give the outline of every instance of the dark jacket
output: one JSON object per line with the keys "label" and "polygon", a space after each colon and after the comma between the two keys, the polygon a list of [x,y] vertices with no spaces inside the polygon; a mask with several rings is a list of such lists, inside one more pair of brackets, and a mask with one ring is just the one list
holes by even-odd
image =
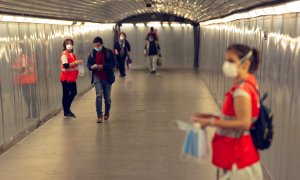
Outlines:
{"label": "dark jacket", "polygon": [[[104,58],[104,65],[103,67],[106,73],[108,79],[108,83],[111,84],[113,84],[115,81],[114,69],[116,65],[115,57],[114,56],[112,50],[111,50],[107,48],[103,47],[102,52],[103,50],[105,55]],[[92,71],[91,66],[93,66],[95,64],[96,60],[96,54],[97,52],[94,48],[88,58],[87,64],[87,68],[91,71]],[[92,76],[91,83],[94,83],[94,73],[92,73]]]}
{"label": "dark jacket", "polygon": [[160,55],[160,46],[158,42],[156,41],[147,41],[146,46],[145,44],[146,55],[151,56],[156,55]]}
{"label": "dark jacket", "polygon": [[[125,50],[125,53],[123,57],[121,57],[122,58],[126,58],[128,54],[128,52],[132,51],[131,50],[131,47],[129,42],[126,40],[125,41],[125,48],[124,46]],[[119,58],[120,58],[120,56],[121,47],[120,44],[119,40],[117,41],[116,41],[114,45],[114,49],[116,49],[117,50],[119,55],[116,56]]]}

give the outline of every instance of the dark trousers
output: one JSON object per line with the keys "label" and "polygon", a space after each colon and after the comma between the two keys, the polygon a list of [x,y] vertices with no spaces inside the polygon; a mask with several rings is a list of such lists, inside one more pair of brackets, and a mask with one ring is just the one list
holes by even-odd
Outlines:
{"label": "dark trousers", "polygon": [[26,85],[22,85],[21,90],[22,88],[22,93],[25,100],[25,102],[28,108],[27,119],[33,118],[38,118],[39,116],[38,107],[37,90],[37,85],[35,84],[24,84]]}
{"label": "dark trousers", "polygon": [[121,76],[125,76],[126,74],[125,69],[125,65],[126,57],[118,57],[118,61],[120,74]]}
{"label": "dark trousers", "polygon": [[70,112],[70,108],[72,103],[74,99],[77,94],[77,87],[76,82],[70,82],[62,81],[61,84],[62,82],[63,92],[63,96],[62,101],[63,109],[65,113],[69,113]]}

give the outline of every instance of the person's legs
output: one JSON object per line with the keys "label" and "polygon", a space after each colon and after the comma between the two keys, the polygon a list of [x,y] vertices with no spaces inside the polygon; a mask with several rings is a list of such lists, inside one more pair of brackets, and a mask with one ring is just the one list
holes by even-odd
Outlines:
{"label": "person's legs", "polygon": [[102,81],[103,88],[103,92],[105,103],[105,119],[107,120],[109,117],[111,106],[111,87],[113,86],[106,81]]}
{"label": "person's legs", "polygon": [[102,84],[100,80],[96,80],[94,84],[95,85],[96,97],[96,110],[98,118],[102,118],[103,114],[102,109],[102,100],[103,92],[103,88]]}
{"label": "person's legs", "polygon": [[153,63],[152,62],[153,56],[147,56],[148,61],[149,65],[149,71],[152,72],[152,67]]}
{"label": "person's legs", "polygon": [[30,85],[31,93],[31,104],[30,106],[32,114],[32,118],[38,118],[39,116],[39,112],[38,103],[39,105],[37,97],[38,96],[37,91],[37,86],[36,84],[32,84]]}
{"label": "person's legs", "polygon": [[76,82],[71,82],[70,84],[69,82],[70,92],[68,100],[68,104],[69,112],[70,112],[72,113],[70,109],[71,107],[71,105],[74,99],[77,94],[77,87]]}
{"label": "person's legs", "polygon": [[60,82],[62,83],[63,93],[62,102],[64,113],[69,113],[69,109],[68,105],[69,99],[68,101],[70,92],[68,83],[65,81]]}
{"label": "person's legs", "polygon": [[28,110],[27,112],[26,119],[31,119],[31,107],[30,109],[31,101],[31,97],[30,86],[28,85],[22,85],[21,88],[24,99]]}
{"label": "person's legs", "polygon": [[126,76],[125,71],[125,59],[123,58],[119,58],[119,64],[120,76],[122,76],[122,77]]}
{"label": "person's legs", "polygon": [[156,72],[155,71],[157,70],[157,66],[158,56],[156,55],[154,56],[153,57],[153,62],[151,63],[153,63],[152,67],[152,71]]}

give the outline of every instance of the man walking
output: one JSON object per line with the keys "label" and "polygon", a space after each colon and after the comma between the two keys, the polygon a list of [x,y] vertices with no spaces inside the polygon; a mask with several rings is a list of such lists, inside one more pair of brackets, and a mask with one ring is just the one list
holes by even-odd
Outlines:
{"label": "man walking", "polygon": [[[100,37],[96,37],[93,41],[94,48],[88,58],[87,66],[90,71],[92,71],[92,78],[91,83],[93,83],[95,87],[96,93],[96,105],[97,119],[97,123],[101,123],[103,122],[103,118],[107,121],[109,119],[111,106],[111,91],[112,85],[115,81],[114,70],[113,70],[116,64],[113,52],[109,49],[105,47],[104,47],[102,38]],[[105,108],[104,115],[103,117],[102,105],[102,100],[104,96]]]}

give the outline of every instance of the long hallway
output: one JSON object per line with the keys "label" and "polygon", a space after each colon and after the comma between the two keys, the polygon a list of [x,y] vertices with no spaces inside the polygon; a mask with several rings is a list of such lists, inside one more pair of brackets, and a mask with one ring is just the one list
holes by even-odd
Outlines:
{"label": "long hallway", "polygon": [[[96,124],[95,101],[95,93],[93,89],[76,100],[73,105],[72,110],[77,115],[77,119],[68,119],[63,117],[63,113],[59,113],[0,157],[0,170],[1,180],[11,180],[15,179],[30,180],[36,179],[41,180],[81,179],[92,180],[96,179],[107,180],[205,180],[215,179],[215,169],[211,164],[209,158],[201,164],[180,161],[180,151],[185,133],[169,127],[173,119],[188,120],[194,111],[212,112],[218,112],[218,108],[205,85],[198,74],[191,70],[164,70],[155,75],[151,75],[145,70],[131,70],[125,79],[118,78],[112,89],[112,110],[109,122],[101,124]],[[209,134],[210,138],[212,134],[210,130]]]}

